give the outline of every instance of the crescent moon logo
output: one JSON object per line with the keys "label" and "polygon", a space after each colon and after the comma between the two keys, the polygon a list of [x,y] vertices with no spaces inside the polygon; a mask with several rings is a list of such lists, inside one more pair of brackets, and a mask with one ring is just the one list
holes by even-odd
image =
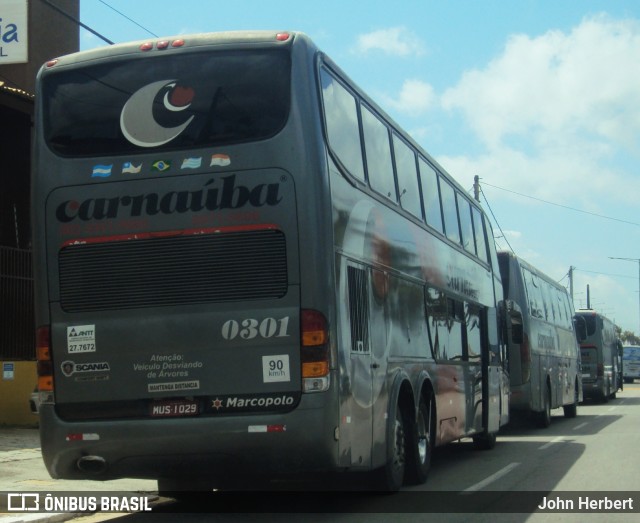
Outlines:
{"label": "crescent moon logo", "polygon": [[163,108],[173,112],[179,112],[189,108],[194,94],[191,88],[176,87],[176,80],[160,80],[147,85],[135,92],[124,105],[120,117],[120,126],[124,135],[129,142],[140,147],[157,147],[171,141],[184,131],[194,118],[193,114],[183,123],[174,127],[165,127],[157,123],[153,115],[153,106],[155,98],[162,89],[171,88],[165,95],[163,99]]}

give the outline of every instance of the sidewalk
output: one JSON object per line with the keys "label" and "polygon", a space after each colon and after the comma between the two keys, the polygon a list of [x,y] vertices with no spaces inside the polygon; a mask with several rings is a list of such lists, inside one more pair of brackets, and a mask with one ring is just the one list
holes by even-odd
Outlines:
{"label": "sidewalk", "polygon": [[[56,480],[50,477],[42,461],[38,429],[0,427],[0,494],[14,493],[84,491],[92,493],[111,492],[148,492],[157,490],[156,480],[125,479],[108,481]],[[74,518],[78,514],[68,513],[13,513],[3,512],[0,508],[0,523],[8,523],[59,522]]]}

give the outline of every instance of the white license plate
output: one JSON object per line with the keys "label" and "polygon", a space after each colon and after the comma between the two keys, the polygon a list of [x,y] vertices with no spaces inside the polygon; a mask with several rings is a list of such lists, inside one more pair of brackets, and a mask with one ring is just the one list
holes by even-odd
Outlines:
{"label": "white license plate", "polygon": [[150,415],[153,417],[164,417],[187,416],[197,415],[199,411],[197,402],[189,401],[164,401],[160,402],[155,402],[151,404],[150,411]]}

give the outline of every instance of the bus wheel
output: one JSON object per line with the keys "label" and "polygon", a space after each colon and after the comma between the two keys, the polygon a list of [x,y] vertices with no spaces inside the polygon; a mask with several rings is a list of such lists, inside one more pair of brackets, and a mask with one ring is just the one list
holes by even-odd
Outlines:
{"label": "bus wheel", "polygon": [[391,420],[387,430],[387,460],[385,465],[381,469],[377,471],[378,479],[377,483],[379,488],[384,491],[393,492],[398,491],[403,485],[406,467],[407,451],[409,439],[406,430],[409,425],[406,421],[400,405],[396,405],[393,414],[388,418]]}
{"label": "bus wheel", "polygon": [[419,404],[413,439],[409,447],[411,451],[407,460],[407,469],[408,481],[413,484],[421,484],[426,481],[430,467],[433,447],[433,442],[434,432],[433,427],[434,413],[434,401],[430,399],[426,402],[422,397]]}
{"label": "bus wheel", "polygon": [[497,440],[497,433],[494,432],[492,433],[485,432],[481,434],[473,436],[473,440],[474,448],[478,450],[490,450],[494,448],[496,444]]}
{"label": "bus wheel", "polygon": [[544,386],[543,403],[543,410],[539,414],[539,424],[541,428],[546,428],[550,426],[551,420],[551,407],[550,392],[548,384]]}
{"label": "bus wheel", "polygon": [[577,406],[579,402],[579,395],[578,388],[577,383],[574,387],[574,404],[565,405],[563,406],[564,416],[566,418],[575,418],[577,415]]}

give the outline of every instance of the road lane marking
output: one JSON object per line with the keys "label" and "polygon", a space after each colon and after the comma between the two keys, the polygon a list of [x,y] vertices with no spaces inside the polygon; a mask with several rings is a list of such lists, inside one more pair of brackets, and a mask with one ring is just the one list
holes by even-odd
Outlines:
{"label": "road lane marking", "polygon": [[584,422],[574,427],[573,430],[577,430],[580,429],[585,426],[588,425],[588,422]]}
{"label": "road lane marking", "polygon": [[479,482],[462,491],[465,492],[474,492],[479,490],[499,479],[508,473],[515,468],[521,464],[518,462],[513,462],[490,476]]}
{"label": "road lane marking", "polygon": [[563,437],[561,436],[559,436],[557,437],[545,444],[539,447],[538,450],[544,450],[548,448],[554,444],[559,442],[563,441]]}

